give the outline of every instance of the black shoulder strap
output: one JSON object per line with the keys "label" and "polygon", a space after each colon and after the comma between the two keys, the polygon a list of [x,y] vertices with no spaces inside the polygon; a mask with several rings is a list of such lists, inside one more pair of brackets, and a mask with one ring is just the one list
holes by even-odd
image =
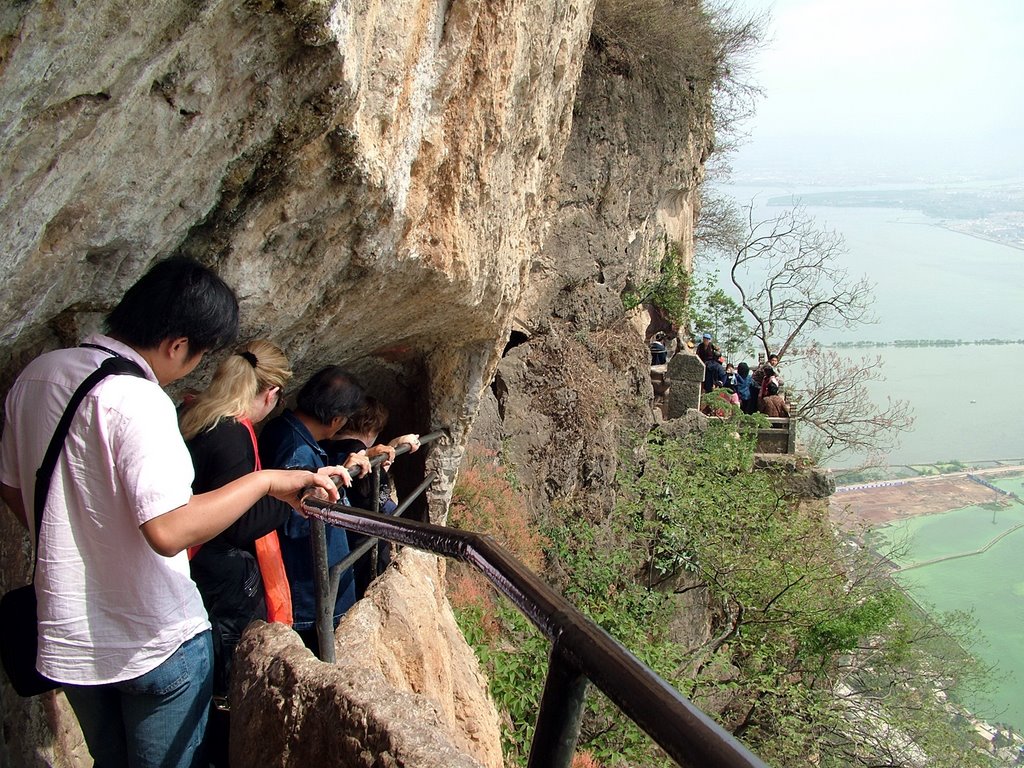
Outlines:
{"label": "black shoulder strap", "polygon": [[35,555],[33,565],[33,582],[36,563],[38,559],[39,541],[44,507],[48,494],[53,472],[70,428],[71,423],[81,402],[99,381],[113,374],[121,374],[145,377],[142,368],[132,360],[115,354],[111,357],[104,360],[102,364],[83,381],[72,396],[55,430],[41,464],[37,471],[34,493],[34,510],[36,541]]}

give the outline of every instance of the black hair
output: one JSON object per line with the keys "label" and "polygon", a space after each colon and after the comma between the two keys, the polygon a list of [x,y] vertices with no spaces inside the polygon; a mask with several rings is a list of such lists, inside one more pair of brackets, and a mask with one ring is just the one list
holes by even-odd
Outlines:
{"label": "black hair", "polygon": [[354,377],[339,366],[330,366],[317,371],[303,386],[296,397],[296,407],[302,412],[317,419],[321,424],[329,425],[336,416],[350,416],[364,405],[364,391]]}
{"label": "black hair", "polygon": [[128,289],[121,300],[105,319],[105,330],[118,339],[138,349],[153,349],[166,339],[188,338],[190,356],[226,346],[237,338],[239,327],[239,309],[237,299],[232,289],[210,269],[189,258],[173,257],[157,263]]}
{"label": "black hair", "polygon": [[736,370],[740,376],[745,378],[749,372],[749,365],[745,362],[740,362],[737,367]]}
{"label": "black hair", "polygon": [[767,389],[767,394],[770,396],[778,395],[780,390],[778,385],[774,382],[769,382]]}

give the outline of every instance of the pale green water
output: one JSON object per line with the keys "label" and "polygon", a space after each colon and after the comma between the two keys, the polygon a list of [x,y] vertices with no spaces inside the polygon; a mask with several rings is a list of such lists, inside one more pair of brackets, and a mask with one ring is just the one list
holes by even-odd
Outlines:
{"label": "pale green water", "polygon": [[[1020,344],[947,348],[883,348],[872,350],[841,350],[854,358],[881,356],[885,381],[870,382],[869,390],[876,402],[884,403],[887,398],[910,401],[915,420],[912,430],[901,435],[897,446],[886,455],[886,464],[928,464],[956,459],[966,462],[1024,458],[1024,347]],[[834,463],[838,467],[856,466],[859,456],[847,456]],[[789,367],[799,380],[799,367],[797,363]]]}
{"label": "pale green water", "polygon": [[951,555],[974,552],[981,549],[996,537],[1024,523],[1024,505],[1016,504],[1012,507],[995,510],[984,507],[973,506],[934,515],[923,516],[900,521],[885,528],[893,535],[897,533],[907,537],[910,547],[905,555],[892,558],[904,567]]}
{"label": "pale green water", "polygon": [[[965,702],[980,716],[992,722],[1006,722],[1024,731],[1024,698],[1019,691],[1024,675],[1024,570],[1021,566],[1021,550],[1024,546],[1023,528],[1009,534],[985,553],[930,564],[900,572],[896,578],[921,603],[941,611],[962,610],[973,612],[984,642],[972,650],[981,660],[996,667],[993,690],[988,696]],[[1002,533],[1024,522],[1024,505],[1016,503],[1012,507],[996,510],[974,507],[896,522],[879,530],[886,539],[909,547],[904,556],[896,559],[902,565],[926,561],[938,557],[975,551]],[[1024,485],[1024,479],[996,482],[1002,489],[1019,491]]]}

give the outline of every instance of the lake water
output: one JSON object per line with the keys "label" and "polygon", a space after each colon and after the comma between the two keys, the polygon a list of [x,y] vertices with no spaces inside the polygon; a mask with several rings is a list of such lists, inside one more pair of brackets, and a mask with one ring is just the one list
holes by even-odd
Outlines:
{"label": "lake water", "polygon": [[[1024,251],[942,228],[939,221],[919,212],[885,208],[806,207],[807,211],[823,228],[834,229],[843,235],[849,250],[844,262],[853,275],[867,275],[875,284],[877,324],[849,331],[829,331],[816,334],[823,343],[864,339],[886,341],[901,339],[976,339],[985,338],[1024,339]],[[755,203],[755,217],[763,220],[785,209],[765,205],[769,197],[790,196],[799,199],[801,192],[820,192],[829,189],[799,190],[777,188],[731,186],[724,189],[742,204]]]}
{"label": "lake water", "polygon": [[[909,401],[916,419],[911,430],[900,435],[898,445],[887,454],[884,463],[892,465],[937,463],[955,459],[965,463],[1009,459],[1024,459],[1024,427],[1021,417],[1024,412],[1024,344],[976,345],[949,348],[906,348],[842,349],[842,354],[856,358],[877,356],[882,359],[885,381],[869,382],[868,388],[877,403],[885,403],[887,398]],[[839,456],[831,465],[838,468],[855,466],[862,458],[857,455]],[[796,382],[801,378],[800,365],[794,364]]]}
{"label": "lake water", "polygon": [[[818,223],[841,232],[848,246],[847,267],[853,275],[867,274],[875,283],[877,325],[817,335],[822,343],[911,339],[1024,339],[1024,251],[941,228],[939,221],[916,211],[874,208],[807,207]],[[872,397],[881,404],[888,398],[909,400],[916,422],[886,459],[891,464],[925,464],[958,459],[963,463],[1024,458],[1024,343],[1002,345],[966,345],[957,347],[844,349],[843,354],[853,357],[881,355],[886,380],[871,384]],[[984,661],[997,667],[992,695],[969,702],[980,715],[1024,729],[1024,699],[1019,692],[1024,681],[1024,528],[1006,536],[985,553],[903,571],[897,579],[921,602],[941,610],[969,610],[976,616],[983,645],[974,650]],[[1000,512],[976,507],[895,523],[884,535],[908,541],[910,562],[973,550],[1024,519],[1024,507],[1018,504]],[[726,189],[743,205],[755,201],[755,219],[765,219],[783,210],[765,205],[769,197],[802,192],[792,189],[732,186]],[[1024,480],[998,482],[1024,496]],[[782,371],[799,379],[799,363],[792,363],[788,371],[784,359]],[[853,466],[859,457],[848,457],[834,466]]]}
{"label": "lake water", "polygon": [[[827,330],[814,335],[822,343],[911,339],[1024,339],[1024,251],[942,228],[939,221],[916,211],[882,208],[806,207],[807,212],[824,228],[835,229],[844,236],[848,249],[844,264],[853,276],[866,274],[875,284],[877,324],[846,331]],[[976,460],[1024,457],[1024,432],[1019,428],[1024,404],[1024,344],[1005,345],[914,348],[846,349],[843,354],[854,357],[881,355],[886,382],[874,382],[870,391],[880,404],[888,397],[911,401],[916,424],[887,459],[891,464],[926,463],[951,459]],[[785,209],[765,205],[768,198],[831,190],[731,186],[722,188],[742,204],[755,203],[754,219],[767,219]],[[847,457],[836,466],[852,466],[859,457]]]}
{"label": "lake water", "polygon": [[[1018,502],[1000,509],[973,507],[895,522],[881,530],[882,536],[893,543],[907,542],[908,550],[897,562],[907,565],[955,555],[967,555],[899,572],[896,578],[920,602],[939,611],[967,611],[973,613],[982,642],[971,651],[986,664],[995,668],[992,691],[967,697],[966,703],[975,713],[991,722],[1005,722],[1024,732],[1024,698],[1019,694],[1024,677],[1024,571],[1021,567],[1021,550],[1024,544],[1024,505]],[[1024,479],[995,481],[1000,488],[1020,494],[1024,491]],[[986,551],[973,555],[1001,535],[1006,534]]]}

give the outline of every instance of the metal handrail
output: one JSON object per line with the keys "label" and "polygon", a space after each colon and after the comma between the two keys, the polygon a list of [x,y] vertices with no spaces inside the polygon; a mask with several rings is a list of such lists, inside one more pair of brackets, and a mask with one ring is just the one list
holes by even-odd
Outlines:
{"label": "metal handrail", "polygon": [[[315,602],[315,621],[318,643],[318,656],[323,662],[332,663],[336,660],[333,639],[333,614],[341,579],[345,571],[352,567],[359,558],[372,549],[375,556],[377,539],[371,538],[336,565],[328,567],[326,532],[323,522],[314,518],[310,520],[310,542],[314,574]],[[373,493],[375,511],[379,511],[379,481],[380,466],[388,459],[385,453],[370,459],[370,467],[374,477]],[[429,486],[435,476],[431,475],[429,479],[420,484],[393,514],[400,516]],[[418,441],[421,447],[449,434],[446,430],[439,430],[420,437]],[[404,443],[395,448],[395,457],[413,450],[408,444]],[[351,474],[353,480],[362,477],[362,472]],[[376,562],[374,558],[373,568],[376,572]],[[341,480],[332,478],[336,484]]]}
{"label": "metal handrail", "polygon": [[395,518],[309,497],[302,499],[305,511],[318,521],[472,564],[553,643],[547,676],[528,764],[530,768],[568,768],[575,750],[587,680],[595,685],[683,768],[766,768],[765,764],[679,692],[540,579],[489,536],[431,524]]}

